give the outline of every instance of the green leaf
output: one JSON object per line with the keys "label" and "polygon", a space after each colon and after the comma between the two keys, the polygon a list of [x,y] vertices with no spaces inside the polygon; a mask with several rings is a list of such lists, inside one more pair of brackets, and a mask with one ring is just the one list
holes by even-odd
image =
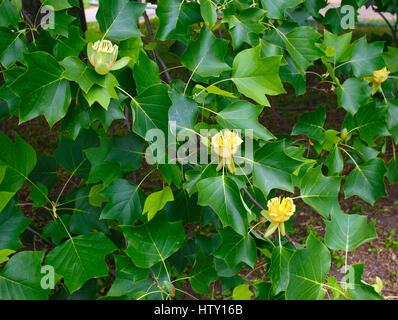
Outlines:
{"label": "green leaf", "polygon": [[340,207],[338,201],[338,194],[340,189],[341,177],[328,177],[323,175],[321,165],[308,170],[301,180],[300,187],[300,193],[303,201],[309,205],[325,218],[333,214],[337,211],[340,211]]}
{"label": "green leaf", "polygon": [[298,71],[303,77],[308,67],[312,65],[314,61],[322,56],[322,52],[320,50],[315,44],[319,40],[320,34],[313,28],[305,26],[301,27],[297,27],[285,35],[286,44],[286,48]]}
{"label": "green leaf", "polygon": [[325,243],[330,249],[339,250],[350,251],[354,250],[362,244],[370,240],[377,238],[377,234],[375,228],[375,222],[373,221],[367,225],[367,218],[368,217],[354,214],[345,214],[341,212],[336,213],[332,216],[331,221],[325,219],[326,228]]}
{"label": "green leaf", "polygon": [[282,291],[286,291],[288,285],[289,275],[289,261],[294,253],[294,251],[288,249],[282,246],[278,246],[273,249],[272,252],[271,265],[268,272],[270,276],[272,283],[272,290],[275,295]]}
{"label": "green leaf", "polygon": [[358,300],[384,300],[382,296],[381,296],[375,291],[374,287],[368,284],[362,280],[362,276],[364,271],[364,266],[361,262],[361,264],[355,264],[350,267],[345,277],[348,295],[353,299]]}
{"label": "green leaf", "polygon": [[248,220],[246,211],[241,201],[239,189],[235,182],[230,178],[223,175],[211,178],[203,179],[197,183],[198,192],[198,204],[202,206],[210,206],[216,213],[220,219],[224,227],[231,226],[235,231],[241,235],[247,235]]}
{"label": "green leaf", "polygon": [[326,119],[326,110],[324,106],[319,106],[317,110],[309,112],[303,113],[300,117],[299,121],[294,126],[291,134],[296,135],[303,134],[309,137],[318,141],[322,141],[324,137],[324,130],[323,126]]}
{"label": "green leaf", "polygon": [[128,2],[124,0],[116,0],[110,1],[104,0],[100,0],[98,11],[96,17],[101,31],[104,32],[107,37],[117,40],[125,40],[134,37],[140,37],[141,33],[137,26],[138,20],[145,10],[146,4],[134,2]]}
{"label": "green leaf", "polygon": [[350,174],[346,180],[344,187],[345,197],[347,198],[352,196],[357,195],[367,202],[373,205],[374,202],[379,198],[387,195],[383,178],[386,172],[386,169],[383,160],[379,158],[375,158],[368,161],[355,167]]}
{"label": "green leaf", "polygon": [[251,300],[252,295],[253,297],[253,293],[250,289],[250,286],[247,284],[241,284],[233,289],[232,296],[233,300]]}
{"label": "green leaf", "polygon": [[106,160],[113,146],[112,139],[110,138],[101,138],[101,146],[97,148],[92,148],[84,150],[84,152],[91,165],[89,176],[87,182],[91,183],[95,183],[103,181],[105,185],[108,185],[114,180],[122,177],[122,171],[118,163],[111,162]]}
{"label": "green leaf", "polygon": [[252,268],[254,268],[257,257],[256,246],[254,239],[248,234],[242,236],[233,231],[230,227],[225,229],[220,229],[219,232],[222,238],[222,243],[220,247],[214,252],[214,256],[225,261],[228,266],[232,268],[243,262]]}
{"label": "green leaf", "polygon": [[285,91],[279,77],[279,69],[282,56],[261,57],[261,45],[260,45],[253,48],[244,50],[237,54],[233,62],[232,80],[235,84],[240,92],[260,104],[263,105],[270,106],[269,102],[265,95],[277,95],[285,92]]}
{"label": "green leaf", "polygon": [[6,135],[0,132],[0,144],[2,147],[2,151],[0,154],[0,168],[2,172],[0,180],[0,211],[3,210],[9,201],[22,186],[36,164],[36,154],[33,148],[28,144],[15,132],[15,143],[12,143]]}
{"label": "green leaf", "polygon": [[210,294],[210,287],[209,289],[210,284],[218,279],[217,273],[216,273],[214,264],[213,259],[210,255],[206,255],[206,257],[201,249],[197,254],[194,266],[190,274],[190,282],[193,289],[197,292],[201,294]]}
{"label": "green leaf", "polygon": [[167,133],[168,125],[168,111],[171,105],[171,102],[168,95],[168,87],[163,84],[158,84],[150,87],[145,90],[131,102],[131,107],[134,112],[134,116],[133,131],[145,139],[148,130],[157,128],[161,130],[165,133]]}
{"label": "green leaf", "polygon": [[270,18],[274,19],[285,20],[285,12],[287,8],[292,8],[298,5],[304,1],[302,0],[281,0],[277,1],[269,0],[261,0],[262,5],[267,11],[267,17]]}
{"label": "green leaf", "polygon": [[396,144],[398,144],[398,100],[388,100],[388,107],[387,122],[387,126],[390,133]]}
{"label": "green leaf", "polygon": [[99,120],[107,133],[110,127],[114,120],[125,119],[125,115],[122,111],[121,100],[111,99],[107,110],[100,106],[96,104],[91,107],[89,113],[90,122],[95,122],[93,121]]}
{"label": "green leaf", "polygon": [[158,5],[156,10],[156,14],[159,18],[159,28],[155,37],[160,40],[166,40],[170,34],[174,31],[177,25],[177,22],[181,12],[182,6],[184,2],[179,0],[159,0]]}
{"label": "green leaf", "polygon": [[62,60],[67,57],[72,56],[78,56],[82,50],[85,44],[85,40],[80,36],[80,30],[77,26],[72,26],[69,30],[70,34],[67,38],[63,37],[59,37],[55,46],[53,50],[54,51],[54,55],[58,60]]}
{"label": "green leaf", "polygon": [[332,151],[329,154],[325,161],[325,164],[328,168],[328,174],[331,175],[339,175],[342,171],[344,167],[344,162],[340,151],[337,145],[336,145]]}
{"label": "green leaf", "polygon": [[112,138],[112,147],[106,158],[106,161],[112,161],[118,163],[123,171],[136,170],[140,168],[142,160],[142,154],[144,147],[144,140],[136,134],[130,132],[125,136],[118,136],[114,135]]}
{"label": "green leaf", "polygon": [[0,4],[0,27],[7,27],[11,25],[16,28],[18,28],[19,13],[18,11],[12,3],[8,0],[3,0]]}
{"label": "green leaf", "polygon": [[16,205],[14,200],[11,200],[8,204],[0,213],[0,250],[5,249],[17,250],[23,246],[19,240],[19,236],[26,228],[30,224],[31,219],[25,218],[22,214],[20,210]]}
{"label": "green leaf", "polygon": [[69,30],[70,32],[69,25],[77,18],[67,14],[67,11],[61,11],[55,13],[54,20],[57,23],[54,23],[54,28],[50,28],[46,29],[47,32],[55,39],[56,39],[58,35],[65,37],[69,37]]}
{"label": "green leaf", "polygon": [[258,139],[269,140],[275,138],[272,133],[268,131],[265,127],[258,122],[258,118],[264,108],[262,106],[254,105],[246,101],[240,100],[233,103],[227,107],[217,114],[216,120],[219,124],[225,128],[232,129],[243,129],[241,130],[249,129],[253,130],[253,134],[254,138]]}
{"label": "green leaf", "polygon": [[156,84],[160,84],[161,82],[159,73],[159,69],[156,63],[147,56],[144,51],[140,51],[139,54],[138,62],[134,68],[133,74],[135,81],[138,94],[142,94],[146,89]]}
{"label": "green leaf", "polygon": [[230,70],[230,67],[224,61],[228,44],[226,40],[216,38],[210,30],[205,26],[201,31],[198,39],[190,42],[185,52],[181,57],[181,63],[193,73],[205,78],[208,77],[218,77],[224,71]]}
{"label": "green leaf", "polygon": [[51,290],[44,290],[41,286],[41,280],[43,276],[41,273],[41,263],[44,257],[45,251],[24,251],[16,254],[10,259],[0,274],[0,300],[46,300]]}
{"label": "green leaf", "polygon": [[69,82],[62,77],[63,70],[56,60],[49,53],[37,51],[24,56],[28,66],[28,71],[20,77],[13,83],[12,88],[21,98],[19,108],[19,113],[20,123],[28,121],[38,116],[43,114],[51,127],[58,121],[65,116],[71,101],[71,95]]}
{"label": "green leaf", "polygon": [[118,82],[116,78],[112,73],[108,73],[105,77],[105,85],[103,86],[93,85],[88,93],[82,92],[89,105],[92,106],[96,101],[106,110],[108,109],[111,99],[118,99],[118,96],[115,90],[115,87],[118,86]]}
{"label": "green leaf", "polygon": [[185,234],[181,222],[170,223],[165,214],[159,214],[149,222],[143,225],[137,227],[129,226],[121,226],[123,232],[128,242],[127,253],[134,263],[137,266],[141,268],[149,268],[159,262],[164,261],[179,249],[182,245],[185,238]]}
{"label": "green leaf", "polygon": [[387,165],[387,170],[386,175],[388,179],[391,184],[394,184],[398,182],[398,158],[395,158],[395,157],[391,159]]}
{"label": "green leaf", "polygon": [[377,107],[375,102],[372,102],[363,106],[359,109],[356,115],[357,128],[359,132],[360,138],[364,141],[370,146],[375,146],[374,139],[378,136],[386,136],[390,135],[386,127],[386,118],[387,108],[384,106]]}
{"label": "green leaf", "polygon": [[55,11],[57,11],[67,9],[71,7],[71,6],[68,1],[69,0],[41,0],[43,6],[49,6],[53,7]]}
{"label": "green leaf", "polygon": [[289,264],[289,282],[286,291],[286,300],[321,300],[324,296],[325,292],[322,290],[325,278],[329,271],[331,263],[331,257],[329,251],[323,243],[310,234],[307,240],[305,249],[301,249],[296,251],[291,258]]}
{"label": "green leaf", "polygon": [[101,277],[107,275],[109,271],[104,259],[106,255],[111,253],[116,250],[115,246],[106,236],[99,232],[95,232],[87,235],[73,237],[52,250],[46,258],[46,263],[53,266],[58,274],[64,277],[65,284],[71,293],[79,290],[88,279]]}
{"label": "green leaf", "polygon": [[0,251],[0,264],[4,264],[2,263],[9,261],[9,257],[8,256],[16,252],[13,250],[7,249],[3,249],[1,250]]}
{"label": "green leaf", "polygon": [[128,65],[131,69],[132,69],[138,60],[139,58],[140,50],[142,47],[142,41],[140,37],[134,37],[136,38],[131,38],[120,42],[119,45],[119,55],[122,57],[129,57],[130,59]]}
{"label": "green leaf", "polygon": [[39,183],[46,186],[49,191],[58,183],[56,168],[56,162],[54,157],[42,155],[39,155],[37,159],[37,163],[35,167],[31,173],[29,177],[31,181]]}
{"label": "green leaf", "polygon": [[74,172],[78,175],[87,180],[89,174],[90,168],[90,164],[87,160],[87,158],[83,151],[83,150],[99,146],[99,140],[97,135],[91,130],[83,129],[80,133],[76,140],[74,141],[66,137],[62,136],[58,147],[55,153],[55,158],[58,164],[71,172]]}
{"label": "green leaf", "polygon": [[240,48],[244,42],[251,44],[250,34],[255,34],[256,36],[263,31],[264,31],[265,27],[261,22],[262,19],[265,13],[265,11],[259,8],[251,7],[253,8],[248,8],[239,12],[239,15],[227,15],[223,17],[223,21],[227,22],[229,26],[229,30],[232,38],[232,46],[234,50]]}
{"label": "green leaf", "polygon": [[325,29],[324,32],[324,40],[322,44],[324,48],[330,47],[335,49],[335,54],[327,60],[336,64],[344,62],[351,58],[353,52],[353,48],[355,48],[351,45],[352,31],[341,35],[336,35],[329,32]]}
{"label": "green leaf", "polygon": [[295,191],[292,180],[292,173],[303,164],[299,161],[288,156],[285,152],[286,149],[284,140],[280,140],[282,141],[270,142],[265,143],[263,147],[255,153],[254,159],[253,178],[253,184],[261,190],[267,196],[272,189],[282,189],[291,192]]}
{"label": "green leaf", "polygon": [[[47,224],[43,231],[41,239],[51,238],[51,241],[56,244],[59,244],[62,239],[66,239],[68,238],[68,234],[65,229],[61,222],[57,219]],[[65,225],[69,225],[70,221],[71,215],[67,214],[62,214],[64,215],[58,215],[61,217],[62,221]]]}
{"label": "green leaf", "polygon": [[358,78],[361,77],[372,75],[373,71],[381,69],[384,65],[382,55],[384,44],[380,41],[373,42],[369,44],[366,41],[366,37],[362,37],[354,43],[355,47],[352,57],[349,61],[352,67],[354,75]]}
{"label": "green leaf", "polygon": [[390,72],[394,73],[398,72],[398,48],[396,48],[388,46],[386,52],[383,52],[382,56]]}
{"label": "green leaf", "polygon": [[172,87],[169,93],[169,96],[172,102],[172,106],[170,108],[168,112],[168,120],[176,122],[176,132],[175,134],[186,128],[193,130],[197,120],[198,112],[198,107],[195,101],[187,97],[182,93],[177,90],[176,88]]}
{"label": "green leaf", "polygon": [[108,199],[108,203],[101,213],[101,219],[117,219],[121,223],[127,225],[132,225],[141,215],[143,209],[144,195],[142,191],[136,186],[123,179],[118,179],[111,183],[101,194]]}
{"label": "green leaf", "polygon": [[96,84],[105,88],[106,84],[105,77],[101,76],[95,72],[96,71],[90,68],[85,64],[77,57],[67,57],[60,63],[65,70],[62,75],[65,78],[71,81],[75,81],[85,93],[88,93],[94,84]]}
{"label": "green leaf", "polygon": [[143,215],[147,213],[148,215],[148,221],[152,220],[152,219],[156,214],[158,212],[163,209],[167,202],[172,201],[174,201],[174,197],[171,188],[167,186],[160,191],[152,193],[147,197],[145,201],[144,206],[142,213]]}
{"label": "green leaf", "polygon": [[210,28],[216,23],[217,17],[216,9],[213,3],[209,0],[202,0],[200,3],[200,8],[201,14],[203,18],[206,25]]}
{"label": "green leaf", "polygon": [[368,85],[368,81],[361,80],[354,78],[349,78],[344,82],[342,86],[337,88],[338,106],[342,107],[353,115],[356,114],[360,106],[366,103],[370,96],[371,89]]}

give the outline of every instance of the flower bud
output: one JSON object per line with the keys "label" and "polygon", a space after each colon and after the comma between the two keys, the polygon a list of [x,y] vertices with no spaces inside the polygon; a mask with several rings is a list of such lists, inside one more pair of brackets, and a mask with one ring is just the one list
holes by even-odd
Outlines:
{"label": "flower bud", "polygon": [[346,128],[342,129],[342,130],[340,134],[341,139],[344,140],[347,138],[348,132]]}
{"label": "flower bud", "polygon": [[90,62],[95,68],[96,72],[101,75],[106,75],[111,70],[117,70],[122,68],[130,62],[130,57],[125,57],[117,61],[118,53],[118,47],[116,44],[112,46],[112,42],[108,40],[97,40],[94,44],[90,42],[87,48],[87,52],[88,58]]}

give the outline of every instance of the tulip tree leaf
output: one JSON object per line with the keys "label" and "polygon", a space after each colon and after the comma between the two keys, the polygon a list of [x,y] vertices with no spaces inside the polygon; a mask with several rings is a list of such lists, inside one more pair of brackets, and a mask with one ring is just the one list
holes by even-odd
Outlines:
{"label": "tulip tree leaf", "polygon": [[142,214],[148,214],[148,221],[152,219],[156,214],[158,212],[163,209],[167,202],[174,201],[174,198],[173,193],[170,187],[166,187],[160,191],[152,193],[146,198],[143,209]]}
{"label": "tulip tree leaf", "polygon": [[374,287],[368,284],[362,280],[362,276],[364,271],[364,264],[354,264],[349,268],[345,277],[347,290],[348,294],[352,299],[359,300],[383,300],[383,297],[378,294],[375,290]]}
{"label": "tulip tree leaf", "polygon": [[218,279],[213,260],[212,256],[206,256],[200,251],[197,255],[194,266],[191,272],[190,277],[190,282],[193,289],[197,292],[201,294],[208,294],[211,292],[209,287],[211,283]]}
{"label": "tulip tree leaf", "polygon": [[320,106],[317,110],[309,112],[303,113],[298,121],[295,125],[293,129],[291,134],[294,135],[304,134],[313,139],[320,141],[322,141],[324,136],[324,130],[323,126],[326,119],[326,110],[324,106]]}
{"label": "tulip tree leaf", "polygon": [[132,101],[131,106],[134,113],[133,131],[142,137],[145,138],[147,131],[156,128],[161,130],[165,133],[167,132],[168,122],[168,111],[171,105],[171,102],[168,95],[168,87],[162,83],[157,85],[154,85],[146,89]]}
{"label": "tulip tree leaf", "polygon": [[16,254],[12,257],[10,259],[0,274],[0,300],[46,300],[51,290],[46,290],[41,287],[41,282],[43,275],[41,272],[41,263],[44,257],[45,251],[24,251]]}
{"label": "tulip tree leaf", "polygon": [[156,37],[160,40],[166,40],[169,35],[175,30],[180,13],[184,2],[180,0],[159,0],[157,8],[156,13],[159,18],[159,28],[157,32]]}
{"label": "tulip tree leaf", "polygon": [[199,75],[201,77],[206,77],[219,76],[221,72],[229,70],[231,68],[223,61],[226,54],[228,44],[226,40],[217,39],[208,28],[204,27],[201,32],[197,40],[191,41],[181,58],[181,63],[195,74]]}
{"label": "tulip tree leaf", "polygon": [[371,89],[368,85],[368,81],[361,80],[354,78],[350,78],[345,81],[342,86],[337,88],[338,104],[341,108],[342,107],[353,115],[355,115],[358,110],[360,106],[367,102],[370,96]]}
{"label": "tulip tree leaf", "polygon": [[337,250],[351,251],[354,250],[362,244],[370,240],[377,238],[377,234],[375,228],[375,222],[373,221],[367,225],[367,218],[364,216],[353,214],[345,214],[341,212],[333,215],[330,221],[325,219],[326,228],[325,243],[330,249]]}
{"label": "tulip tree leaf", "polygon": [[223,110],[217,114],[216,121],[225,128],[232,129],[243,129],[241,130],[249,129],[253,129],[253,136],[258,139],[269,140],[275,138],[265,127],[258,122],[258,118],[262,111],[263,107],[256,105],[254,105],[246,101],[241,100],[233,103]]}
{"label": "tulip tree leaf", "polygon": [[101,195],[107,198],[108,202],[101,214],[101,219],[116,219],[120,221],[120,223],[127,225],[132,225],[141,215],[143,209],[144,195],[142,191],[136,186],[123,179],[117,179],[110,184],[105,190],[101,192]]}
{"label": "tulip tree leaf", "polygon": [[257,258],[256,245],[254,240],[248,233],[244,236],[240,235],[235,232],[230,228],[220,229],[219,232],[222,238],[222,242],[219,248],[214,252],[214,256],[225,261],[228,266],[232,268],[243,262],[252,268],[254,268],[256,259]]}
{"label": "tulip tree leaf", "polygon": [[182,245],[185,238],[185,234],[181,222],[169,222],[165,214],[160,214],[147,223],[136,227],[130,226],[121,226],[123,232],[128,242],[128,246],[126,250],[127,254],[131,258],[135,265],[141,268],[149,268],[157,263],[165,260],[178,250]]}
{"label": "tulip tree leaf", "polygon": [[350,60],[349,60],[353,70],[354,75],[358,78],[365,76],[369,76],[373,74],[373,71],[381,69],[385,65],[382,57],[383,47],[384,47],[383,42],[378,41],[368,44],[366,41],[366,37],[362,37],[355,42],[355,46],[353,54]]}
{"label": "tulip tree leaf", "polygon": [[303,201],[315,209],[320,214],[324,217],[328,217],[329,214],[333,216],[336,211],[340,211],[340,207],[338,201],[338,194],[340,189],[341,177],[327,177],[322,174],[321,165],[308,170],[301,180],[300,189],[301,196]]}
{"label": "tulip tree leaf", "polygon": [[29,219],[23,216],[20,210],[16,205],[14,200],[11,200],[8,204],[0,213],[0,250],[5,249],[17,250],[23,246],[19,240],[19,236],[26,228],[29,224],[31,219]]}
{"label": "tulip tree leaf", "polygon": [[13,83],[12,88],[21,98],[19,112],[20,122],[25,122],[43,114],[46,118],[50,126],[52,126],[65,116],[71,101],[71,95],[69,82],[62,77],[63,70],[54,57],[45,52],[37,51],[24,56],[28,66],[28,71]]}
{"label": "tulip tree leaf", "polygon": [[28,144],[15,132],[15,143],[12,143],[10,139],[0,131],[0,143],[2,150],[0,154],[0,180],[0,212],[7,204],[14,195],[20,189],[35,166],[37,161],[36,154],[33,148]]}
{"label": "tulip tree leaf", "polygon": [[314,61],[322,56],[320,49],[314,44],[320,39],[320,34],[314,29],[310,27],[304,26],[295,28],[293,30],[286,34],[286,48],[298,71],[302,75],[304,75],[307,68],[312,65]]}
{"label": "tulip tree leaf", "polygon": [[291,192],[295,191],[294,190],[292,179],[292,173],[303,164],[299,161],[288,156],[285,152],[285,144],[283,140],[282,141],[272,142],[267,142],[261,149],[257,151],[254,157],[253,180],[254,185],[257,187],[267,196],[272,189],[282,189]]}
{"label": "tulip tree leaf", "polygon": [[223,175],[216,177],[204,179],[197,183],[198,192],[198,204],[202,206],[210,206],[216,213],[220,219],[224,227],[231,226],[235,231],[241,235],[247,234],[248,220],[246,211],[240,198],[239,188],[232,179]]}
{"label": "tulip tree leaf", "polygon": [[206,25],[210,28],[214,25],[217,19],[217,16],[216,9],[213,3],[209,0],[202,0],[200,3],[200,8],[201,14],[203,18]]}
{"label": "tulip tree leaf", "polygon": [[3,1],[5,0],[1,1],[0,2],[0,26],[3,27],[7,27],[10,25],[15,26],[13,27],[18,28],[19,13],[17,9],[9,0]]}
{"label": "tulip tree leaf", "polygon": [[0,61],[5,67],[9,67],[13,65],[17,61],[24,62],[24,53],[26,52],[26,48],[24,42],[21,38],[21,33],[13,32],[7,28],[0,27],[0,36],[2,40],[0,43]]}
{"label": "tulip tree leaf", "polygon": [[125,40],[134,37],[140,37],[141,33],[137,27],[138,20],[145,10],[146,4],[135,2],[128,2],[124,0],[115,0],[111,1],[105,0],[100,0],[97,15],[96,15],[101,31],[105,33],[107,37],[117,40]]}
{"label": "tulip tree leaf", "polygon": [[52,265],[58,274],[64,277],[65,284],[68,289],[72,293],[81,288],[88,279],[106,276],[109,272],[107,264],[105,262],[105,256],[116,250],[115,245],[103,234],[99,232],[95,232],[90,234],[74,237],[68,240],[52,250],[46,258],[46,264]]}
{"label": "tulip tree leaf", "polygon": [[383,178],[386,171],[385,165],[383,160],[379,158],[375,158],[357,166],[354,170],[352,170],[346,181],[344,185],[344,190],[346,198],[357,195],[367,202],[373,205],[374,202],[379,198],[387,195]]}
{"label": "tulip tree leaf", "polygon": [[162,83],[161,82],[159,73],[159,69],[156,63],[149,58],[143,51],[140,51],[138,61],[134,68],[133,74],[135,81],[137,89],[137,93],[140,94],[148,88],[153,85]]}
{"label": "tulip tree leaf", "polygon": [[289,262],[289,282],[286,291],[286,300],[321,300],[324,296],[323,286],[325,278],[329,271],[331,263],[331,257],[329,251],[325,245],[311,234],[310,233],[306,243],[306,248],[295,251]]}
{"label": "tulip tree leaf", "polygon": [[177,133],[185,128],[194,129],[196,122],[198,114],[198,107],[195,101],[185,96],[181,93],[177,91],[173,86],[169,94],[170,98],[172,102],[172,106],[170,108],[168,112],[168,117],[169,121],[175,121],[176,125],[176,129]]}
{"label": "tulip tree leaf", "polygon": [[282,56],[261,57],[261,45],[258,46],[250,49],[244,50],[237,54],[233,62],[232,80],[235,84],[240,92],[260,104],[263,105],[269,106],[269,102],[265,95],[277,95],[285,92],[279,76],[279,69]]}
{"label": "tulip tree leaf", "polygon": [[390,183],[393,184],[398,183],[398,158],[395,157],[391,159],[387,165],[387,170],[386,175]]}
{"label": "tulip tree leaf", "polygon": [[285,20],[285,12],[287,8],[292,8],[298,5],[304,1],[302,0],[281,0],[277,1],[269,0],[261,0],[261,2],[263,6],[267,11],[267,17],[270,18],[274,19]]}
{"label": "tulip tree leaf", "polygon": [[289,261],[292,256],[294,252],[282,246],[277,246],[272,250],[271,264],[270,268],[268,272],[270,276],[272,283],[272,289],[275,295],[282,291],[286,290],[288,284],[289,274]]}
{"label": "tulip tree leaf", "polygon": [[41,0],[43,6],[49,6],[53,7],[53,9],[57,11],[67,9],[71,7],[71,6],[68,1],[69,0]]}
{"label": "tulip tree leaf", "polygon": [[329,154],[325,161],[325,165],[329,168],[328,173],[330,175],[339,175],[342,171],[344,167],[344,162],[340,151],[338,147],[336,145],[334,148]]}

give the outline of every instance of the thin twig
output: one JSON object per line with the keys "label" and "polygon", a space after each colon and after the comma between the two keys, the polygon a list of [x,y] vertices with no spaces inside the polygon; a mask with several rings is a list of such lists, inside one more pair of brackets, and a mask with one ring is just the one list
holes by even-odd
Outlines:
{"label": "thin twig", "polygon": [[[155,56],[161,67],[164,72],[167,81],[169,84],[172,80],[172,79],[168,71],[168,69],[166,65],[160,56],[158,51],[156,47],[153,50]],[[156,42],[150,22],[149,18],[146,12],[145,10],[143,14],[149,37],[151,42],[156,43]]]}
{"label": "thin twig", "polygon": [[[390,30],[392,34],[393,40],[396,46],[398,46],[398,41],[396,35],[396,31],[382,12],[378,12],[378,13],[383,19],[386,23]],[[373,5],[372,8],[375,12],[376,10],[376,9]]]}
{"label": "thin twig", "polygon": [[53,247],[56,247],[56,245],[52,242],[46,239],[42,239],[42,235],[38,232],[32,228],[28,226],[27,229],[30,232],[35,235],[39,237],[39,240]]}

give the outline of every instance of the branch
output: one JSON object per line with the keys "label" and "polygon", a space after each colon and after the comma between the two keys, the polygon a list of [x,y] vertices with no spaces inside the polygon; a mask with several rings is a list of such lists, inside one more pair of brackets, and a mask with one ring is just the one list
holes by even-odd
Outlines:
{"label": "branch", "polygon": [[[396,31],[382,12],[378,12],[379,15],[381,16],[388,26],[392,34],[393,40],[396,46],[398,46],[398,41],[396,35]],[[373,5],[372,8],[375,12],[376,10],[376,9]]]}
{"label": "branch", "polygon": [[[162,60],[156,47],[153,50],[155,56],[157,60],[161,66],[165,75],[167,81],[169,84],[172,80],[172,79],[168,71],[168,69],[163,60]],[[143,15],[150,40],[152,43],[156,43],[156,41],[153,32],[148,15],[147,14],[145,10],[143,14]]]}

